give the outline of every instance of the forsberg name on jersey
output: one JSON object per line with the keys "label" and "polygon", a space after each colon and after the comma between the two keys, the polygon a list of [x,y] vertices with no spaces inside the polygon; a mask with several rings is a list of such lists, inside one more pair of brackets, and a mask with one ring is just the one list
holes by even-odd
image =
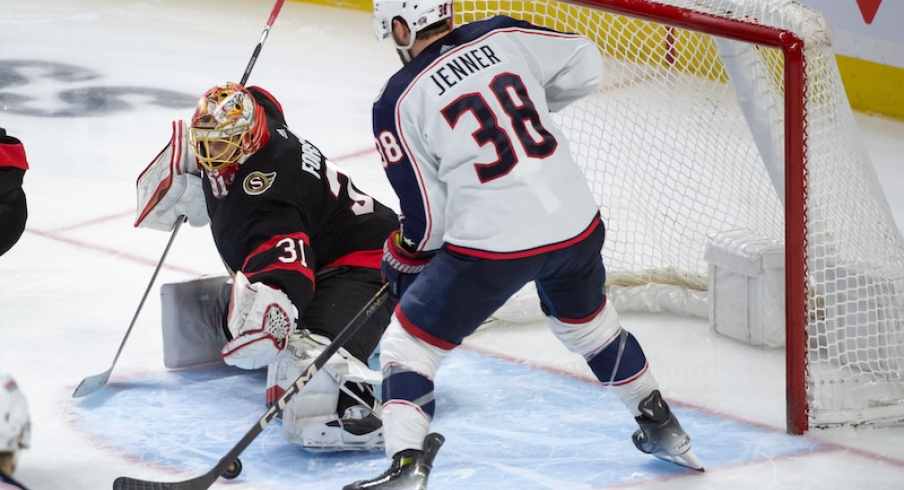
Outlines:
{"label": "forsberg name on jersey", "polygon": [[302,160],[302,168],[307,172],[313,175],[319,179],[321,178],[319,171],[321,166],[322,155],[316,147],[306,140],[301,140],[302,148],[302,152],[301,156]]}
{"label": "forsberg name on jersey", "polygon": [[442,96],[450,89],[471,75],[502,62],[490,46],[481,46],[457,55],[442,64],[429,76],[440,89],[438,96]]}

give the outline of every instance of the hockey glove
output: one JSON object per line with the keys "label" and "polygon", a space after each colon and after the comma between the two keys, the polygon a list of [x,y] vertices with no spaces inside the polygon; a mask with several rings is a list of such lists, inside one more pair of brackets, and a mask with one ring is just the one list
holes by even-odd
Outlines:
{"label": "hockey glove", "polygon": [[136,227],[149,228],[165,231],[171,231],[179,219],[184,215],[188,220],[190,225],[197,227],[206,225],[209,221],[204,193],[202,188],[201,173],[197,160],[189,147],[188,131],[184,122],[180,120],[172,122],[173,133],[170,141],[140,175],[136,184],[138,200]]}
{"label": "hockey glove", "polygon": [[381,269],[383,281],[389,284],[389,294],[390,300],[397,303],[407,289],[432,258],[433,254],[418,254],[407,250],[403,248],[400,230],[396,230],[390,234],[384,245]]}
{"label": "hockey glove", "polygon": [[296,309],[286,294],[263,283],[250,283],[240,270],[235,276],[227,321],[227,327],[232,338],[221,350],[221,356],[226,363],[243,369],[257,369],[268,365],[279,360],[280,356],[287,347],[289,334],[296,328]]}

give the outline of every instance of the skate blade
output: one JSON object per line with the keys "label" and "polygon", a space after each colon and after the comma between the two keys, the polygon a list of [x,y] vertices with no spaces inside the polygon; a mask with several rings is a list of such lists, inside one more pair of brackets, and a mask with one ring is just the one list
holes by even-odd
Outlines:
{"label": "skate blade", "polygon": [[706,472],[701,461],[691,449],[680,455],[671,455],[663,453],[652,454],[656,457],[662,460],[700,472]]}
{"label": "skate blade", "polygon": [[378,445],[370,444],[366,444],[356,445],[352,444],[338,445],[321,445],[305,444],[301,447],[310,452],[319,453],[334,452],[357,451],[383,451],[385,447],[383,444]]}

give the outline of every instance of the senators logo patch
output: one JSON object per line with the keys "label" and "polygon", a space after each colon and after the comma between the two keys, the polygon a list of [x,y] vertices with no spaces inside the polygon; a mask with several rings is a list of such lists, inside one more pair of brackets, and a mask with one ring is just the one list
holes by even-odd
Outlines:
{"label": "senators logo patch", "polygon": [[249,195],[260,195],[270,188],[275,181],[276,176],[276,172],[263,173],[259,171],[255,171],[251,173],[244,179],[243,184],[244,191]]}

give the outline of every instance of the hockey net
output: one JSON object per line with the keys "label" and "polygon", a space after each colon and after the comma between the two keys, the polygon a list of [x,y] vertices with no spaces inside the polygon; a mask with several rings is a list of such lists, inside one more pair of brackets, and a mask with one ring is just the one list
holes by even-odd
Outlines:
{"label": "hockey net", "polygon": [[[904,416],[904,245],[859,135],[837,68],[828,27],[821,14],[788,0],[598,0],[456,1],[456,23],[468,22],[500,13],[563,31],[581,33],[597,42],[606,64],[606,80],[595,93],[554,116],[571,140],[571,150],[583,167],[607,222],[607,242],[603,249],[609,297],[621,309],[671,310],[706,316],[707,263],[703,256],[708,237],[720,232],[743,230],[784,245],[786,261],[785,301],[789,432],[800,433],[815,426],[900,423]],[[537,320],[536,295],[525,288],[494,316],[509,322]]]}

